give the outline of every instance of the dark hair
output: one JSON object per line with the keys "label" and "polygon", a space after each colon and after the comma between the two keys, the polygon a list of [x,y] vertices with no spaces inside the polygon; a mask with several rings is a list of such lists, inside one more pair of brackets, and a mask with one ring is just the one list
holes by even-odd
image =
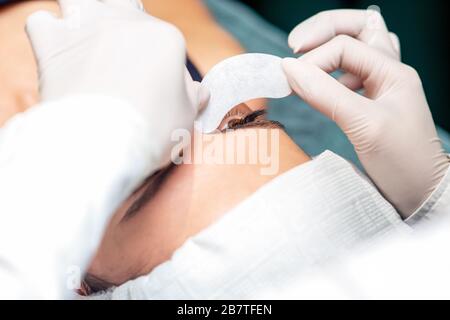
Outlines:
{"label": "dark hair", "polygon": [[266,119],[267,111],[264,109],[258,110],[251,113],[241,119],[231,120],[228,124],[228,130],[234,130],[250,128],[257,128],[278,129],[285,130],[284,126],[280,122]]}
{"label": "dark hair", "polygon": [[81,284],[81,286],[77,293],[82,296],[87,296],[91,295],[95,293],[102,292],[114,287],[114,284],[108,282],[104,280],[94,276],[93,275],[88,273],[83,280]]}

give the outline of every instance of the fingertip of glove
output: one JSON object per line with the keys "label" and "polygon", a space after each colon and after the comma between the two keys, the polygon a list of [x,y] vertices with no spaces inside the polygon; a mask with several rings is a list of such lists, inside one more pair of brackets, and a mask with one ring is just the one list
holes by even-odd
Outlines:
{"label": "fingertip of glove", "polygon": [[25,30],[30,38],[40,37],[44,33],[48,33],[48,30],[42,31],[44,29],[48,29],[50,25],[51,27],[55,26],[57,21],[57,17],[52,13],[44,10],[40,10],[33,13],[27,17],[25,26]]}
{"label": "fingertip of glove", "polygon": [[56,16],[52,13],[48,11],[44,10],[40,10],[33,13],[27,17],[26,24],[29,27],[37,27],[44,22],[53,21],[56,19]]}
{"label": "fingertip of glove", "polygon": [[297,54],[301,52],[303,46],[303,42],[300,36],[299,37],[298,27],[297,27],[289,34],[288,39],[288,44],[289,46],[292,50],[294,54]]}

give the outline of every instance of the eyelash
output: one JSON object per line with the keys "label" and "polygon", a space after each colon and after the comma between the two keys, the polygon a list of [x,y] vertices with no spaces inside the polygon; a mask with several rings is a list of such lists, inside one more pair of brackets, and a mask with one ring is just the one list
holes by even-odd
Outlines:
{"label": "eyelash", "polygon": [[244,113],[238,110],[232,110],[226,115],[225,119],[238,116],[241,116],[241,118],[230,119],[229,121],[226,121],[224,128],[221,130],[234,129],[235,129],[246,125],[250,123],[257,122],[259,117],[260,118],[266,114],[266,110],[259,110],[254,112],[248,113]]}
{"label": "eyelash", "polygon": [[232,117],[238,117],[243,118],[249,113],[242,112],[241,110],[237,109],[232,109],[226,114],[224,118],[226,119]]}

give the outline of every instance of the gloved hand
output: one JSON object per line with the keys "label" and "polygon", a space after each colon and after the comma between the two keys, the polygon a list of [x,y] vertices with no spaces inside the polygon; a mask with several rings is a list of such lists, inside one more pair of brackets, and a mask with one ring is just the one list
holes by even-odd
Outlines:
{"label": "gloved hand", "polygon": [[[389,33],[381,16],[377,11],[338,10],[321,13],[307,20],[294,29],[289,38],[289,45],[297,52],[308,52],[298,59],[286,58],[283,63],[284,69],[295,92],[309,104],[336,122],[346,134],[354,146],[360,160],[368,174],[388,201],[390,201],[405,219],[415,212],[427,199],[439,184],[448,169],[450,161],[444,152],[436,131],[419,76],[413,68],[399,62],[399,44],[396,37]],[[349,74],[341,78],[341,83],[327,74],[340,68]],[[361,83],[364,88],[364,96],[349,90],[358,88]]]}
{"label": "gloved hand", "polygon": [[191,129],[201,104],[205,104],[208,97],[190,77],[185,66],[186,53],[184,40],[180,32],[173,26],[146,14],[139,0],[59,0],[63,18],[59,19],[48,12],[43,11],[37,12],[30,16],[27,22],[27,32],[32,43],[38,65],[41,97],[44,102],[75,94],[95,94],[117,98],[128,101],[150,125],[151,129],[149,140],[155,151],[153,162],[160,166],[169,161],[170,137],[173,130],[180,128]]}

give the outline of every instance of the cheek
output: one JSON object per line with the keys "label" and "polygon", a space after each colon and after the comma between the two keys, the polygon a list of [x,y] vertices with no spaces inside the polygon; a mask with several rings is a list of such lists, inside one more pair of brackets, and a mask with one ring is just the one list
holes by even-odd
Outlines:
{"label": "cheek", "polygon": [[142,209],[133,216],[127,219],[123,218],[127,210],[134,202],[135,198],[139,196],[140,192],[128,200],[115,215],[109,225],[94,259],[89,269],[89,273],[108,282],[118,285],[142,275],[148,274],[158,265],[168,260],[176,249],[181,246],[187,237],[187,229],[190,224],[186,219],[187,215],[185,209],[189,207],[189,184],[185,184],[179,179],[175,185],[169,184],[167,187],[163,186],[154,198],[147,203]]}
{"label": "cheek", "polygon": [[102,241],[93,259],[89,268],[88,273],[115,285],[120,284],[130,279],[132,272],[133,266],[137,265],[135,251],[137,251],[136,243],[132,243],[133,239],[126,234],[122,229],[123,219],[127,211],[141,191],[127,199],[124,203],[116,212],[106,228]]}
{"label": "cheek", "polygon": [[133,279],[139,275],[139,270],[148,263],[147,258],[151,257],[146,246],[150,243],[146,237],[146,233],[142,232],[144,225],[140,229],[133,232],[132,229],[124,230],[112,230],[106,234],[92,262],[88,272],[93,275],[108,282],[118,285],[122,284],[129,280]]}
{"label": "cheek", "polygon": [[156,263],[158,263],[163,255],[160,252],[165,250],[162,244],[166,243],[167,230],[173,229],[170,224],[164,221],[164,214],[154,214],[157,212],[175,212],[174,208],[168,207],[173,203],[180,203],[180,201],[170,201],[162,190],[158,191],[157,196],[146,204],[140,211],[127,218],[125,216],[134,203],[143,196],[145,188],[143,187],[127,199],[114,215],[107,227],[101,243],[91,264],[88,272],[92,275],[96,277],[117,285],[123,283],[140,275],[144,272],[150,271]]}

